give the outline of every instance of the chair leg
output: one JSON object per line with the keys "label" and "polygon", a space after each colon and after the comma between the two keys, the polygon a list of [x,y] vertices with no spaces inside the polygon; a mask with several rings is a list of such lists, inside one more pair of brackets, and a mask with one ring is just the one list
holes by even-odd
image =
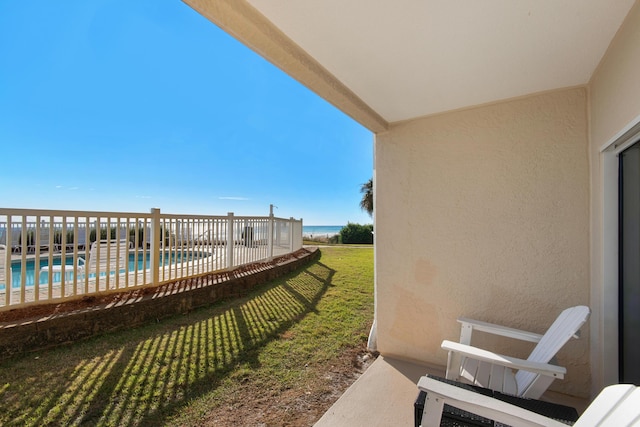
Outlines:
{"label": "chair leg", "polygon": [[462,357],[457,353],[450,351],[448,353],[447,367],[446,372],[445,378],[451,380],[457,380],[460,376],[461,371]]}
{"label": "chair leg", "polygon": [[439,427],[440,425],[443,412],[444,408],[444,400],[432,392],[428,392],[423,412],[422,421],[421,427]]}

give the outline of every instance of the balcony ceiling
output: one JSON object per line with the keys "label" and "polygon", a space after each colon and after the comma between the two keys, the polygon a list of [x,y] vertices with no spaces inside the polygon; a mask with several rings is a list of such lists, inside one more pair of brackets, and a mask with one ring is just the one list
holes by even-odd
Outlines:
{"label": "balcony ceiling", "polygon": [[[258,17],[265,18],[307,55],[381,118],[380,123],[390,123],[544,91],[587,84],[635,0],[294,0],[247,0]],[[217,0],[184,0],[216,22],[219,6]],[[275,59],[275,63],[297,78],[295,67]],[[301,79],[307,86],[324,96],[312,80]],[[220,25],[236,37],[234,25]],[[330,101],[342,108],[340,104],[325,96]],[[240,36],[241,41],[252,38]]]}

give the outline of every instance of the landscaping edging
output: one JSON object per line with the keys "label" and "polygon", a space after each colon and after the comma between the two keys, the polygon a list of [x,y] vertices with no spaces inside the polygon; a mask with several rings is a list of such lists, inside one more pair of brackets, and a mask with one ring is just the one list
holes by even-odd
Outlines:
{"label": "landscaping edging", "polygon": [[136,326],[178,314],[185,313],[221,300],[238,297],[246,294],[254,287],[294,271],[316,260],[320,254],[319,248],[305,248],[287,256],[277,258],[270,262],[256,263],[240,267],[230,271],[183,279],[154,288],[148,288],[127,292],[128,297],[112,303],[98,305],[76,310],[12,322],[0,323],[0,360],[16,355],[57,346],[102,334]]}

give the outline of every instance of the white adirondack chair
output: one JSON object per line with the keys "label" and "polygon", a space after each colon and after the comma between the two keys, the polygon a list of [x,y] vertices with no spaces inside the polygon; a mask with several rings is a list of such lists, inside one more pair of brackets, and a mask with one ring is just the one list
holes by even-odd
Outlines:
{"label": "white adirondack chair", "polygon": [[[446,379],[458,381],[466,381],[479,386],[522,397],[538,399],[556,378],[563,379],[566,372],[565,368],[550,363],[556,354],[572,337],[576,337],[579,330],[589,317],[590,311],[587,306],[576,306],[564,310],[558,317],[544,335],[519,330],[489,323],[463,318],[457,320],[462,324],[460,342],[443,341],[441,347],[449,352]],[[507,356],[471,346],[471,338],[474,330],[526,341],[538,343],[526,360]]]}
{"label": "white adirondack chair", "polygon": [[[424,375],[419,381],[418,385],[419,389],[426,392],[427,396],[422,417],[422,427],[440,427],[442,415],[445,404],[513,427],[566,427],[566,424],[514,405],[476,392],[451,385]],[[605,387],[575,423],[573,427],[640,427],[640,388],[626,384],[619,384]]]}

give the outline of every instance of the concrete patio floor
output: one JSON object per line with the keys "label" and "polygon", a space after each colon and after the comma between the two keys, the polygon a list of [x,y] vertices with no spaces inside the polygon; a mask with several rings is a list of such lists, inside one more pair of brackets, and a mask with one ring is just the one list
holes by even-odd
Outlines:
{"label": "concrete patio floor", "polygon": [[[371,365],[321,418],[314,427],[403,426],[414,426],[414,403],[418,393],[417,383],[421,376],[428,374],[444,377],[446,368],[423,365],[406,361],[380,356]],[[587,400],[548,391],[543,395],[542,399],[576,408],[581,414],[588,404]]]}

